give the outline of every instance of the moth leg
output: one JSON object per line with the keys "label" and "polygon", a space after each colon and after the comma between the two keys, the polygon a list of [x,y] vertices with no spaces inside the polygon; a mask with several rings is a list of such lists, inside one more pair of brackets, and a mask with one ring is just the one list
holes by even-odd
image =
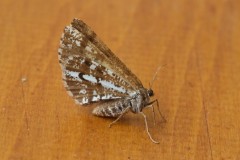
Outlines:
{"label": "moth leg", "polygon": [[[163,120],[164,123],[167,122],[163,115],[162,114],[159,108],[159,104],[158,99],[157,99],[153,100],[153,101],[148,103],[147,105],[153,105],[155,102],[157,105],[158,111],[160,115]],[[155,118],[155,117],[154,116],[154,118]]]}
{"label": "moth leg", "polygon": [[141,114],[144,118],[146,130],[149,137],[152,142],[158,144],[159,142],[154,140],[151,135],[149,131],[148,125],[147,121],[146,116],[143,112],[140,112]]}
{"label": "moth leg", "polygon": [[111,128],[111,126],[117,122],[125,113],[127,113],[131,106],[129,106],[123,110],[121,114],[116,118],[118,119],[116,119],[112,122],[109,124],[109,128]]}
{"label": "moth leg", "polygon": [[152,105],[148,105],[150,106],[146,106],[152,109],[153,118],[154,124],[155,126],[156,124],[155,113],[154,106]]}

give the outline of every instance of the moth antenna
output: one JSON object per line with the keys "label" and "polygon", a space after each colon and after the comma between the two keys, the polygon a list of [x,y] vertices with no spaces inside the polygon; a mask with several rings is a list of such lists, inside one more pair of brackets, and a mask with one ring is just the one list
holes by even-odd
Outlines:
{"label": "moth antenna", "polygon": [[151,89],[153,85],[153,83],[155,80],[158,73],[160,69],[166,66],[166,63],[165,65],[159,66],[156,71],[151,82],[150,84],[149,82],[149,88]]}

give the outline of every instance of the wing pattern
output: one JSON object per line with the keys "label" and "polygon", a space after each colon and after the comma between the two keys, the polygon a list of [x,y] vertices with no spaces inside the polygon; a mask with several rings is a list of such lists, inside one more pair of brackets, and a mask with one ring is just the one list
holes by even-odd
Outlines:
{"label": "wing pattern", "polygon": [[87,104],[92,102],[96,102],[102,100],[117,99],[125,97],[134,94],[136,90],[143,87],[141,83],[137,77],[118,59],[85,23],[78,19],[74,19],[72,23],[64,29],[60,42],[60,46],[58,51],[59,55],[59,60],[62,70],[64,85],[69,94],[74,98],[77,103],[83,104]]}

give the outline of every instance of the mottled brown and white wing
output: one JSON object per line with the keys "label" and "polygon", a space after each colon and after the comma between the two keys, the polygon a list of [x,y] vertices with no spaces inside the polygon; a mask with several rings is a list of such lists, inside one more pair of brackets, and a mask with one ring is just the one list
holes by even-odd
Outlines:
{"label": "mottled brown and white wing", "polygon": [[59,55],[59,61],[62,68],[63,79],[64,81],[65,87],[70,95],[80,104],[87,104],[92,102],[96,102],[101,100],[118,99],[134,94],[137,89],[143,87],[141,83],[137,77],[118,59],[85,23],[78,19],[74,19],[70,26],[65,27],[62,37],[60,41],[60,46],[58,51]]}

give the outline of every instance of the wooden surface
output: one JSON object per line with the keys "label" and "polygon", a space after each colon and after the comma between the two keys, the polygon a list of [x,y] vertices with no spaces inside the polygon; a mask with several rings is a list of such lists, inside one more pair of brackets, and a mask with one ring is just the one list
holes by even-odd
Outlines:
{"label": "wooden surface", "polygon": [[[120,160],[124,159],[137,160],[141,159],[182,160],[240,160],[240,32],[240,1],[236,0],[164,0],[151,0],[147,1],[139,0],[126,0],[118,1],[106,0],[102,1],[94,0],[82,0],[76,1],[63,0],[59,1],[25,0],[18,1],[10,0],[0,0],[0,7],[0,135],[0,155],[2,160],[15,159],[26,160],[51,159],[113,159]],[[59,43],[59,39],[64,27],[70,23],[74,17],[79,18],[86,22],[112,50],[141,80],[147,88],[158,65],[168,64],[159,74],[154,84],[155,98],[159,99],[161,112],[167,118],[167,123],[161,123],[161,118],[157,116],[157,125],[154,127],[150,108],[145,110],[153,137],[160,141],[159,145],[154,144],[148,139],[141,115],[128,114],[116,125],[109,129],[108,124],[113,120],[96,117],[91,114],[92,107],[82,107],[74,104],[73,100],[67,95],[61,80],[61,73],[57,57],[57,50]]]}

